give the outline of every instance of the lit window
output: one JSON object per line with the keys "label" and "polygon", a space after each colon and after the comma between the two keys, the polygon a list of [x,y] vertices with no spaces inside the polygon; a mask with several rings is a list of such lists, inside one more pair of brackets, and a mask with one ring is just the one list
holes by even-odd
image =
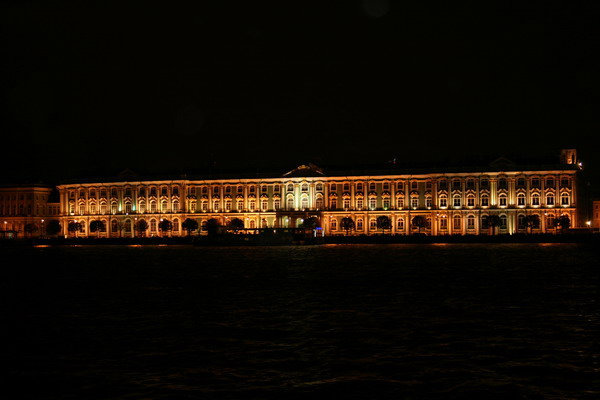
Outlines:
{"label": "lit window", "polygon": [[447,206],[447,198],[445,197],[441,197],[440,200],[440,208],[446,208]]}
{"label": "lit window", "polygon": [[461,228],[462,223],[461,218],[459,215],[455,215],[453,218],[453,229],[456,230],[460,230]]}
{"label": "lit window", "polygon": [[369,207],[372,211],[373,210],[376,208],[376,200],[375,198],[371,198],[370,200],[369,198]]}
{"label": "lit window", "polygon": [[412,199],[411,197],[411,206],[413,209],[418,208],[418,199],[417,197],[413,197]]}
{"label": "lit window", "polygon": [[454,196],[453,199],[453,206],[456,208],[461,207],[461,197],[459,196]]}
{"label": "lit window", "polygon": [[499,197],[499,205],[503,207],[507,205],[507,197],[504,195],[503,195]]}
{"label": "lit window", "polygon": [[467,206],[470,207],[474,207],[475,203],[475,198],[473,196],[469,196],[467,199]]}
{"label": "lit window", "polygon": [[523,207],[521,206],[525,206],[525,195],[523,194],[519,194],[517,198],[517,205]]}
{"label": "lit window", "polygon": [[343,202],[343,208],[346,209],[346,210],[350,208],[350,199],[344,199]]}
{"label": "lit window", "polygon": [[554,206],[554,195],[552,194],[548,194],[546,197],[546,205],[549,206]]}
{"label": "lit window", "polygon": [[540,196],[538,194],[534,194],[531,199],[533,207],[534,206],[539,206],[540,204]]}
{"label": "lit window", "polygon": [[563,194],[561,197],[561,205],[566,206],[570,205],[569,204],[569,195],[567,194]]}
{"label": "lit window", "polygon": [[332,218],[331,221],[331,230],[337,230],[337,220],[334,218]]}
{"label": "lit window", "polygon": [[362,210],[363,208],[363,200],[361,199],[357,199],[356,205],[358,210]]}
{"label": "lit window", "polygon": [[481,199],[481,205],[482,207],[486,207],[489,206],[489,200],[488,196],[482,196]]}

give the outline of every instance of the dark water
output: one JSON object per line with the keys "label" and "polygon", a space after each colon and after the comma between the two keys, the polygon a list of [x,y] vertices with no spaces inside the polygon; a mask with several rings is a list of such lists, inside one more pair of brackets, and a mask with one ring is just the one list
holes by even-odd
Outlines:
{"label": "dark water", "polygon": [[5,356],[11,370],[9,387],[19,390],[9,398],[113,399],[278,398],[534,398],[600,398],[599,250],[579,244],[456,245],[349,245],[302,247],[195,248],[191,247],[70,247],[2,249],[2,310]]}

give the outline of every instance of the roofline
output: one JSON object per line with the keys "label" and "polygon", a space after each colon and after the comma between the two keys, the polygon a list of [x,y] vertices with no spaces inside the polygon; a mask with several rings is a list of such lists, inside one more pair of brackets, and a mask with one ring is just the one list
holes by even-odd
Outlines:
{"label": "roofline", "polygon": [[415,171],[411,173],[390,173],[390,171],[368,171],[346,174],[353,171],[333,171],[317,177],[312,176],[302,177],[269,176],[248,178],[214,177],[194,177],[174,179],[160,179],[154,178],[130,180],[82,181],[58,184],[57,188],[67,188],[96,185],[97,186],[153,184],[158,185],[168,183],[175,184],[210,182],[235,183],[297,181],[313,181],[338,179],[342,180],[357,179],[418,179],[428,177],[474,176],[482,176],[492,174],[501,174],[509,176],[524,174],[528,175],[547,174],[576,174],[580,169],[569,165],[559,166],[554,165],[548,168],[518,169],[502,171],[498,169],[457,171],[453,172],[446,170],[423,172],[419,173]]}

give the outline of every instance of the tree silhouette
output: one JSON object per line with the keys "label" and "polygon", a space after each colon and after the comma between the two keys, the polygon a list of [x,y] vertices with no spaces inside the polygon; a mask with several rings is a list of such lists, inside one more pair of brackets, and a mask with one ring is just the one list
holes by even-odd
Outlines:
{"label": "tree silhouette", "polygon": [[24,230],[30,237],[33,233],[37,232],[38,228],[34,223],[26,223],[24,227]]}
{"label": "tree silhouette", "polygon": [[560,227],[561,233],[570,228],[571,224],[571,221],[568,215],[562,215],[555,220],[555,224]]}
{"label": "tree silhouette", "polygon": [[488,226],[490,230],[490,232],[493,236],[495,232],[495,228],[501,226],[502,220],[501,222],[501,218],[497,215],[492,215],[494,214],[490,215],[483,216],[483,220],[484,224]]}
{"label": "tree silhouette", "polygon": [[182,228],[187,231],[189,237],[191,234],[191,232],[198,229],[198,222],[195,220],[190,218],[186,218],[182,224]]}
{"label": "tree silhouette", "polygon": [[148,223],[143,219],[140,219],[135,223],[134,228],[140,235],[145,234],[149,227]]}
{"label": "tree silhouette", "polygon": [[239,230],[244,228],[244,223],[241,219],[237,218],[233,218],[228,224],[228,228],[237,232]]}
{"label": "tree silhouette", "polygon": [[51,235],[56,235],[61,232],[61,226],[59,221],[57,220],[49,220],[46,226],[46,234]]}
{"label": "tree silhouette", "polygon": [[159,222],[158,226],[159,230],[164,233],[165,232],[170,232],[173,228],[172,222],[167,219],[163,219]]}
{"label": "tree silhouette", "polygon": [[419,216],[415,216],[412,220],[412,226],[418,228],[418,232],[420,235],[422,227],[423,228],[426,228],[427,226],[427,221],[425,217],[418,215]]}
{"label": "tree silhouette", "polygon": [[385,229],[391,229],[391,221],[389,217],[385,216],[381,216],[377,217],[376,222],[377,228],[382,230],[385,235]]}
{"label": "tree silhouette", "polygon": [[532,229],[537,226],[539,226],[540,221],[540,217],[536,214],[530,214],[532,215],[528,215],[524,216],[523,221],[527,229],[528,233],[531,233]]}
{"label": "tree silhouette", "polygon": [[346,231],[346,235],[348,235],[350,230],[352,230],[355,228],[355,224],[353,219],[349,217],[345,217],[341,219],[340,223],[340,227],[344,230]]}
{"label": "tree silhouette", "polygon": [[320,226],[320,223],[318,218],[313,216],[305,219],[302,223],[302,228],[307,229],[313,230]]}
{"label": "tree silhouette", "polygon": [[89,228],[90,232],[96,232],[97,234],[98,237],[100,232],[104,231],[106,227],[105,226],[104,222],[100,220],[94,220],[90,222],[90,224]]}
{"label": "tree silhouette", "polygon": [[82,224],[78,222],[74,221],[70,221],[68,224],[67,228],[70,233],[78,234],[76,233],[82,230]]}
{"label": "tree silhouette", "polygon": [[204,229],[207,231],[208,235],[214,235],[218,233],[218,230],[221,225],[217,219],[213,218],[207,220],[205,224]]}

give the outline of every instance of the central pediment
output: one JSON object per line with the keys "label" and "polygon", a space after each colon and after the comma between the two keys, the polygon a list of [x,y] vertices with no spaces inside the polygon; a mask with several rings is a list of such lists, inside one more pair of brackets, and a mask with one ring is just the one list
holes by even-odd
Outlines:
{"label": "central pediment", "polygon": [[304,164],[300,165],[294,169],[283,174],[284,177],[317,177],[324,176],[324,173],[322,169],[314,164],[310,163],[308,164]]}

